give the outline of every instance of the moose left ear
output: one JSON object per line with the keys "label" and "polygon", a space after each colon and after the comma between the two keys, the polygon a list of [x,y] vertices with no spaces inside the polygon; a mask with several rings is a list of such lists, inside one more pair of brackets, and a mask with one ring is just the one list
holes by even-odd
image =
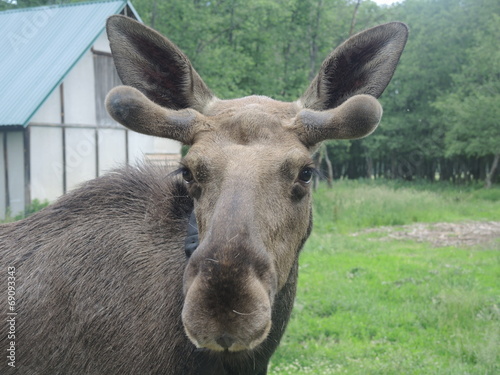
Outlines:
{"label": "moose left ear", "polygon": [[398,22],[392,22],[363,31],[351,37],[332,52],[323,63],[318,74],[299,101],[302,107],[320,111],[335,108],[352,96],[360,94],[367,94],[378,98],[384,91],[393,75],[408,37],[408,29],[405,24]]}
{"label": "moose left ear", "polygon": [[166,108],[177,110],[189,108],[202,112],[207,103],[215,97],[192,66],[189,60],[179,48],[169,40],[154,30],[128,17],[117,15],[108,18],[106,26],[111,49],[116,68],[121,79],[124,84],[136,88],[154,102]]}

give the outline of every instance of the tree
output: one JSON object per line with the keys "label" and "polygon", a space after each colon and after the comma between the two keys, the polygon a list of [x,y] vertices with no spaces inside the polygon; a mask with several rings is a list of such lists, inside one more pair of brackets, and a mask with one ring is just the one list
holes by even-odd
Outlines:
{"label": "tree", "polygon": [[488,19],[478,27],[474,34],[474,46],[465,51],[466,59],[459,73],[453,75],[453,85],[449,92],[441,97],[435,104],[442,114],[442,121],[447,124],[446,143],[446,149],[447,155],[458,155],[462,154],[479,157],[492,156],[492,161],[486,176],[485,186],[490,187],[492,183],[492,179],[499,163],[500,157],[500,52],[497,45],[500,38],[500,15],[492,13]]}

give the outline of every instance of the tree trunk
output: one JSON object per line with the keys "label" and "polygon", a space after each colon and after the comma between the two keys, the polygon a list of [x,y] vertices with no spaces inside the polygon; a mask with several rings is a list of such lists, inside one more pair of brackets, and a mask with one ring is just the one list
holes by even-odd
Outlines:
{"label": "tree trunk", "polygon": [[157,10],[157,0],[154,0],[152,8],[151,18],[151,22],[150,25],[152,29],[153,27],[154,29],[155,25]]}
{"label": "tree trunk", "polygon": [[479,169],[479,173],[478,180],[481,181],[486,181],[487,173],[487,165],[488,165],[486,157],[482,157],[480,158]]}
{"label": "tree trunk", "polygon": [[494,157],[493,163],[489,171],[486,176],[485,187],[486,188],[491,188],[492,184],[492,179],[497,168],[500,160],[500,153],[496,153]]}
{"label": "tree trunk", "polygon": [[366,159],[366,172],[367,172],[366,176],[368,179],[372,179],[374,174],[374,169],[373,160],[371,157],[367,156]]}
{"label": "tree trunk", "polygon": [[359,7],[362,1],[363,0],[358,0],[355,5],[350,27],[349,36],[351,36],[353,35],[356,22],[356,18]]}
{"label": "tree trunk", "polygon": [[[316,158],[315,164],[316,162],[316,168],[319,170],[321,170],[322,159],[323,157],[321,152],[318,152],[315,158]],[[313,189],[315,190],[318,188],[320,180],[320,173],[317,173],[314,178],[313,185]]]}
{"label": "tree trunk", "polygon": [[398,172],[398,164],[397,159],[393,156],[391,159],[391,174],[390,178],[393,179],[399,178],[398,177],[399,173]]}
{"label": "tree trunk", "polygon": [[328,155],[328,151],[326,145],[323,145],[322,147],[323,149],[325,161],[327,165],[328,174],[327,179],[327,184],[329,188],[332,188],[333,182],[333,171],[332,164]]}
{"label": "tree trunk", "polygon": [[317,74],[316,64],[319,48],[318,44],[318,40],[319,30],[323,4],[323,0],[319,0],[317,4],[316,15],[314,22],[310,29],[310,38],[309,67],[310,65],[309,74],[309,78],[310,82]]}

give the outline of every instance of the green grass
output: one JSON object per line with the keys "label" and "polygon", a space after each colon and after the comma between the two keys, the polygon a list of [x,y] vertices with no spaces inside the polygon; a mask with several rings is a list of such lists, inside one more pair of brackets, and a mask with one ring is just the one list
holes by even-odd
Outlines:
{"label": "green grass", "polygon": [[428,244],[409,241],[379,241],[380,234],[373,233],[352,237],[348,233],[373,226],[408,224],[415,222],[429,222],[475,220],[500,220],[500,188],[486,192],[475,189],[464,191],[457,188],[432,185],[420,186],[356,182],[340,182],[332,190],[320,189],[315,195],[315,229],[301,256],[300,263],[299,289],[291,321],[279,349],[272,359],[270,374],[427,374],[443,375],[476,374],[500,374],[500,241],[472,248],[432,247]]}
{"label": "green grass", "polygon": [[361,229],[381,226],[402,225],[417,222],[453,222],[467,220],[500,220],[500,188],[486,190],[469,187],[465,188],[455,187],[451,185],[423,183],[412,184],[392,181],[356,181],[342,181],[336,184],[333,189],[327,189],[323,186],[315,193],[315,225],[316,233],[347,233]]}
{"label": "green grass", "polygon": [[0,219],[0,224],[3,223],[7,223],[15,221],[20,220],[29,216],[36,212],[37,212],[46,207],[50,204],[47,200],[41,201],[37,199],[35,199],[25,208],[24,212],[18,214],[13,216],[8,208],[5,219],[1,220]]}

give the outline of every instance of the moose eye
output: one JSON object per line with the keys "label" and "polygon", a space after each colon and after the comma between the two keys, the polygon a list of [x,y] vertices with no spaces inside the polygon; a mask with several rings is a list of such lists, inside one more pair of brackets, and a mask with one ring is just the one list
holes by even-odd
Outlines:
{"label": "moose eye", "polygon": [[194,181],[194,178],[192,172],[187,168],[182,168],[182,169],[181,173],[183,178],[186,183],[190,183]]}
{"label": "moose eye", "polygon": [[303,183],[307,184],[311,182],[312,178],[314,173],[313,168],[309,167],[304,167],[299,174],[298,179]]}

